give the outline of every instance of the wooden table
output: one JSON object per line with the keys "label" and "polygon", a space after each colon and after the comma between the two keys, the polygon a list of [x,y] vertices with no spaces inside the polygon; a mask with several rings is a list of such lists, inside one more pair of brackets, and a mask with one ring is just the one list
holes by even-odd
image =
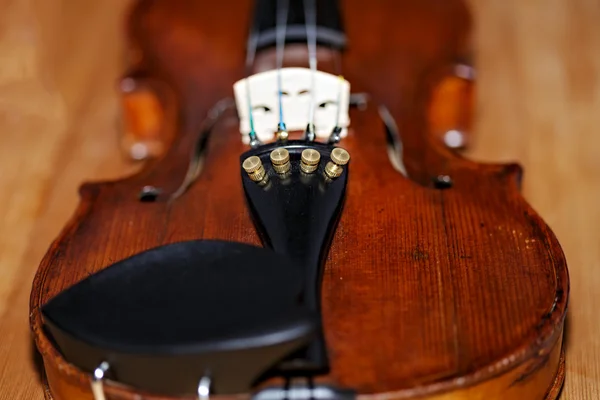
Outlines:
{"label": "wooden table", "polygon": [[[119,107],[114,83],[124,64],[121,19],[128,0],[0,0],[0,223],[2,227],[0,241],[0,400],[43,399],[28,329],[28,299],[32,277],[45,250],[71,214],[77,202],[77,186],[85,179],[117,178],[137,168],[123,159],[117,149]],[[470,156],[482,161],[519,161],[526,168],[524,195],[554,229],[566,253],[572,279],[567,341],[567,380],[562,399],[600,399],[600,325],[598,309],[600,301],[600,5],[597,0],[531,0],[471,1],[477,24],[474,46],[479,73],[477,130]]]}

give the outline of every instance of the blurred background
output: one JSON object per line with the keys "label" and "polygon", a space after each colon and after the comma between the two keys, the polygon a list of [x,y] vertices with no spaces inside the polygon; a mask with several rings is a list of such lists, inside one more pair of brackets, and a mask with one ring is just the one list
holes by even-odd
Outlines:
{"label": "blurred background", "polygon": [[[28,299],[34,273],[44,253],[76,207],[78,185],[85,180],[118,178],[137,168],[119,153],[119,101],[115,84],[125,65],[122,17],[131,0],[0,0],[0,227],[0,400],[42,400],[43,394],[33,361],[28,324]],[[474,43],[478,80],[475,132],[467,155],[479,161],[517,161],[524,166],[524,195],[554,230],[566,253],[571,276],[571,291],[567,337],[567,378],[562,400],[600,399],[600,325],[598,309],[600,298],[600,0],[469,0],[476,24]]]}

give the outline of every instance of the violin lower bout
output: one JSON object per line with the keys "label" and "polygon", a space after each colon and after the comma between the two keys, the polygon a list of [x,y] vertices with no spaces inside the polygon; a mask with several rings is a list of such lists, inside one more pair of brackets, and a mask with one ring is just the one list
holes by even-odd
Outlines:
{"label": "violin lower bout", "polygon": [[[565,365],[562,335],[562,329],[559,337],[550,347],[540,352],[543,354],[511,370],[476,385],[438,394],[420,396],[417,392],[424,392],[433,389],[435,385],[414,389],[414,393],[404,392],[390,393],[385,396],[390,399],[396,399],[417,398],[425,400],[464,400],[484,399],[488,400],[503,399],[534,399],[553,400],[559,397],[564,380],[564,371]],[[76,380],[72,378],[68,380],[62,379],[59,366],[50,362],[44,362],[46,373],[44,377],[44,392],[46,400],[94,400],[88,382]],[[137,395],[132,397],[116,388],[111,388],[114,394],[110,399],[127,400],[131,399],[142,400],[176,400],[153,396],[147,396],[141,397]],[[211,396],[215,399],[224,400],[234,398],[241,400],[250,397],[248,394],[241,396]],[[369,400],[374,395],[357,395],[358,400]],[[460,386],[460,382],[466,378],[460,378],[453,381],[455,385]],[[185,400],[191,400],[194,398],[185,398]],[[545,388],[549,388],[544,394]]]}

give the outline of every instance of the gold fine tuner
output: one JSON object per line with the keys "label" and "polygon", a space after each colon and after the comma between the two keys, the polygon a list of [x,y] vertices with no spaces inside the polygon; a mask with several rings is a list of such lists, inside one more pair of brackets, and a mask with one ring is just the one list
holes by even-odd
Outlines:
{"label": "gold fine tuner", "polygon": [[309,174],[315,171],[318,167],[320,160],[320,154],[317,150],[311,149],[304,149],[301,154],[301,164],[300,166],[303,173]]}
{"label": "gold fine tuner", "polygon": [[276,148],[270,153],[270,157],[273,167],[276,172],[280,174],[284,174],[288,172],[291,167],[289,153],[287,149],[283,148]]}
{"label": "gold fine tuner", "polygon": [[247,158],[243,161],[242,166],[248,175],[252,180],[257,182],[262,181],[266,174],[265,170],[259,157],[257,156],[252,156]]}
{"label": "gold fine tuner", "polygon": [[276,132],[276,137],[278,141],[284,141],[288,140],[289,135],[287,131],[285,130],[281,130],[281,129]]}
{"label": "gold fine tuner", "polygon": [[343,166],[347,164],[350,160],[350,156],[348,152],[344,149],[340,148],[335,148],[331,153],[330,157],[331,161],[328,162],[325,167],[325,173],[329,178],[333,179],[338,177],[342,174],[343,170]]}

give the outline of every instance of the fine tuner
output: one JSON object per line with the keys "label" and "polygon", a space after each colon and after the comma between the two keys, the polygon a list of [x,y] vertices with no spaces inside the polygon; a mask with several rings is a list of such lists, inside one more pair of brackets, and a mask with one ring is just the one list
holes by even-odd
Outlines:
{"label": "fine tuner", "polygon": [[[326,164],[323,171],[325,176],[330,179],[338,178],[342,173],[346,164],[348,164],[350,157],[349,153],[343,148],[334,148],[329,155],[330,160]],[[269,156],[272,168],[275,174],[284,175],[288,174],[292,168],[292,164],[289,151],[284,147],[278,147],[270,152]],[[295,164],[299,164],[299,171],[304,174],[311,174],[318,170],[321,158],[321,154],[318,150],[311,148],[306,148],[301,151],[300,160],[294,160]],[[252,181],[261,182],[268,179],[268,174],[259,156],[253,155],[243,160],[242,167]]]}

